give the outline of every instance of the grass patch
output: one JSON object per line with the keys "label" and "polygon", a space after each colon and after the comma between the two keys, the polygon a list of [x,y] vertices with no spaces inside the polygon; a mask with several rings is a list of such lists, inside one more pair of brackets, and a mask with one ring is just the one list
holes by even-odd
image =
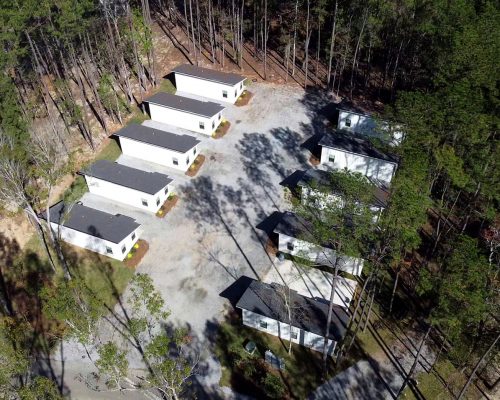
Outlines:
{"label": "grass patch", "polygon": [[[449,400],[457,398],[447,389],[446,385],[453,393],[458,394],[466,382],[466,377],[459,371],[455,367],[449,360],[444,359],[439,361],[435,364],[434,369],[430,373],[424,372],[419,373],[416,377],[417,385],[418,390],[425,399]],[[468,389],[464,398],[478,400],[484,398],[475,385],[471,384]],[[417,399],[411,387],[407,387],[403,393],[403,398],[412,400]]]}
{"label": "grass patch", "polygon": [[[279,398],[305,399],[322,381],[322,368],[321,353],[298,345],[292,344],[292,354],[288,354],[288,342],[242,325],[241,319],[237,313],[233,312],[228,316],[226,321],[220,325],[215,345],[215,352],[222,365],[221,385],[231,387],[238,392],[258,398],[278,398],[273,396],[275,390],[283,388],[284,392]],[[264,361],[264,353],[268,349],[285,361],[285,371],[279,371],[268,366]],[[257,344],[257,349],[253,355],[247,354],[243,347],[249,339]],[[332,376],[350,365],[343,363],[336,371],[331,362],[328,376]],[[269,386],[270,374],[280,379],[276,384],[277,388]]]}
{"label": "grass patch", "polygon": [[96,155],[95,160],[103,160],[116,161],[116,160],[120,155],[122,153],[117,140],[111,139],[107,145]]}
{"label": "grass patch", "polygon": [[148,117],[147,113],[142,113],[141,111],[137,111],[139,112],[134,113],[127,121],[126,125],[133,124],[133,123],[138,124],[143,124],[141,123],[149,119],[149,115]]}
{"label": "grass patch", "polygon": [[[357,335],[357,340],[359,344],[363,351],[370,355],[382,350],[382,348],[377,339],[368,328],[364,333],[360,330]],[[380,340],[384,343],[389,346],[394,342],[396,338],[395,338],[387,327],[383,326],[383,327],[377,329],[377,333],[380,337]]]}
{"label": "grass patch", "polygon": [[169,79],[163,79],[159,87],[159,91],[162,92],[166,92],[171,94],[175,94],[176,93],[176,89],[175,87]]}
{"label": "grass patch", "polygon": [[[423,394],[424,398],[445,400],[454,398],[443,385],[435,374],[423,372],[415,376],[418,383],[417,388]],[[449,361],[441,361],[436,364],[435,367],[439,374],[446,380],[452,376],[455,369]],[[417,398],[413,392],[412,388],[407,387],[403,393],[403,398],[408,399],[413,399],[417,400]]]}
{"label": "grass patch", "polygon": [[[73,246],[66,243],[62,243],[63,252],[73,274],[82,278],[86,281],[89,287],[102,298],[106,305],[112,308],[117,302],[119,296],[123,293],[134,274],[134,269],[126,267],[122,262],[90,251],[85,249]],[[48,258],[44,248],[38,236],[35,233],[27,243],[24,249],[25,258],[36,259],[40,265],[44,265],[48,263]],[[57,261],[57,256],[51,251],[53,259]]]}

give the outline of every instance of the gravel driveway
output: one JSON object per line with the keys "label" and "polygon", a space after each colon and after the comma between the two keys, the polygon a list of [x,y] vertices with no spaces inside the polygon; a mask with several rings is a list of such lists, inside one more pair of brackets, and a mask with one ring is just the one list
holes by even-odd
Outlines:
{"label": "gravel driveway", "polygon": [[[255,95],[250,104],[241,108],[228,105],[224,116],[232,125],[225,137],[217,140],[205,137],[200,147],[207,160],[195,178],[190,178],[176,171],[129,157],[121,156],[117,162],[136,167],[166,173],[174,178],[174,186],[181,199],[174,209],[163,219],[125,205],[118,204],[88,193],[82,199],[84,204],[105,211],[129,215],[142,224],[142,238],[149,242],[150,248],[136,271],[151,275],[171,311],[170,323],[189,327],[201,358],[196,388],[199,398],[233,398],[228,390],[221,390],[218,385],[220,377],[220,365],[210,352],[207,340],[214,337],[216,322],[223,318],[229,302],[219,294],[242,275],[257,279],[265,276],[273,264],[264,249],[268,234],[258,228],[259,224],[274,212],[287,210],[282,182],[297,170],[303,170],[310,167],[307,161],[310,152],[302,144],[323,129],[323,122],[316,118],[315,110],[320,109],[324,101],[313,92],[305,94],[301,89],[265,84],[254,84],[249,88]],[[91,368],[80,358],[80,354],[68,343],[64,354],[67,386],[76,398],[111,398],[109,393],[101,395],[88,391],[73,379],[75,374]],[[165,129],[171,128],[146,120],[147,125]],[[137,361],[131,358],[131,367]],[[134,398],[129,392],[125,397]]]}

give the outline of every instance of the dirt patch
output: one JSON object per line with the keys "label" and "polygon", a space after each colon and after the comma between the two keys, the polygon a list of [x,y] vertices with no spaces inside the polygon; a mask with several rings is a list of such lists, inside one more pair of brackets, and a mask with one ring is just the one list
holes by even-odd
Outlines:
{"label": "dirt patch", "polygon": [[272,257],[276,257],[278,252],[278,248],[275,242],[270,238],[269,238],[266,244],[265,249],[267,254]]}
{"label": "dirt patch", "polygon": [[145,240],[139,239],[125,259],[123,263],[129,268],[135,268],[140,262],[147,252],[149,248],[149,244]]}
{"label": "dirt patch", "polygon": [[216,130],[212,136],[214,139],[218,139],[223,137],[228,131],[231,125],[229,121],[223,121]]}
{"label": "dirt patch", "polygon": [[253,97],[255,95],[251,92],[246,90],[245,89],[235,103],[236,106],[241,107],[247,105]]}
{"label": "dirt patch", "polygon": [[193,163],[186,172],[185,175],[192,177],[196,176],[196,175],[205,161],[205,156],[200,154],[196,158]]}
{"label": "dirt patch", "polygon": [[24,213],[24,212],[18,214],[11,217],[6,217],[4,218],[0,216],[0,234],[3,234],[4,236],[13,240],[18,244],[20,248],[23,248],[25,245],[31,238],[35,231],[33,227],[29,222]]}
{"label": "dirt patch", "polygon": [[179,199],[180,198],[176,195],[172,195],[174,196],[169,197],[163,204],[159,210],[156,214],[156,216],[160,218],[164,218],[168,213],[177,203]]}
{"label": "dirt patch", "polygon": [[318,166],[320,163],[320,159],[315,156],[316,155],[311,155],[309,159],[309,163],[313,166]]}

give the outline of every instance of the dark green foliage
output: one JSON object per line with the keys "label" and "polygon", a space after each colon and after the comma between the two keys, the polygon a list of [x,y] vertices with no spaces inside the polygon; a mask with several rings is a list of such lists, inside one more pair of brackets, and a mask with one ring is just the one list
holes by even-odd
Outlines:
{"label": "dark green foliage", "polygon": [[448,244],[449,254],[443,256],[441,269],[433,272],[427,269],[421,272],[418,290],[421,295],[429,296],[434,305],[431,315],[431,320],[446,332],[451,340],[455,340],[464,332],[470,333],[478,327],[480,322],[486,318],[493,305],[489,302],[487,286],[490,269],[487,260],[481,253],[476,240],[461,234]]}
{"label": "dark green foliage", "polygon": [[281,378],[273,374],[268,372],[263,379],[262,382],[264,390],[268,397],[272,399],[278,399],[282,398],[285,392],[285,387]]}

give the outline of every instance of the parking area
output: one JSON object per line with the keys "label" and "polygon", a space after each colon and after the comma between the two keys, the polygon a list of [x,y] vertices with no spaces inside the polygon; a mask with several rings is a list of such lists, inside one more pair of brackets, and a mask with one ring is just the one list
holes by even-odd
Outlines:
{"label": "parking area", "polygon": [[[173,177],[175,190],[181,199],[164,219],[126,205],[122,205],[88,193],[81,199],[84,204],[103,211],[127,214],[141,223],[143,232],[141,238],[149,242],[150,249],[136,270],[151,276],[171,311],[170,322],[189,328],[201,354],[199,382],[206,393],[219,392],[220,365],[208,351],[207,338],[213,335],[214,324],[224,316],[229,302],[219,294],[242,275],[263,280],[274,262],[265,251],[267,233],[258,227],[270,214],[287,210],[282,182],[295,171],[309,168],[308,159],[310,153],[303,144],[317,132],[318,122],[314,120],[317,105],[312,96],[296,88],[255,83],[249,88],[255,95],[250,104],[244,107],[227,106],[224,116],[232,125],[226,136],[217,140],[204,137],[200,149],[207,159],[197,176],[192,178],[168,168],[123,156],[117,161],[130,166],[165,173]],[[147,125],[166,129],[157,123],[147,121]]]}

